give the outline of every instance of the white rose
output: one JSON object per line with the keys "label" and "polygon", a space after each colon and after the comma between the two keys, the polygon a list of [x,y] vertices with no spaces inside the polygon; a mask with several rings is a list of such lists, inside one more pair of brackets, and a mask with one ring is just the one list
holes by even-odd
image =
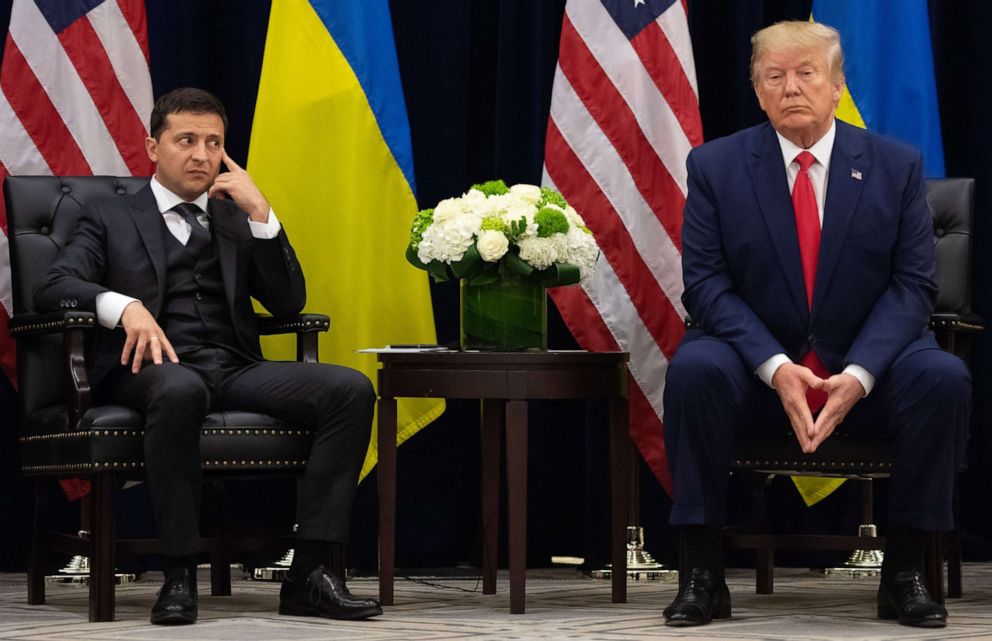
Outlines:
{"label": "white rose", "polygon": [[508,250],[509,246],[509,242],[506,236],[502,232],[494,230],[484,230],[479,233],[476,243],[477,250],[484,261],[491,262],[495,262],[504,256]]}
{"label": "white rose", "polygon": [[510,187],[510,193],[527,203],[534,205],[541,199],[541,189],[535,185],[525,184],[518,184]]}

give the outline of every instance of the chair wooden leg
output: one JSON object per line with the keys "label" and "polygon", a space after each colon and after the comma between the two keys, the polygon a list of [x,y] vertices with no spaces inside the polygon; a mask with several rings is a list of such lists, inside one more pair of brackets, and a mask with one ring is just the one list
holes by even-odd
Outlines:
{"label": "chair wooden leg", "polygon": [[498,561],[498,534],[500,499],[500,473],[501,433],[505,420],[505,407],[503,401],[495,400],[483,400],[481,412],[481,484],[482,554],[483,594],[490,595],[496,594],[496,588]]}
{"label": "chair wooden leg", "polygon": [[114,575],[115,561],[115,475],[109,472],[95,474],[91,477],[90,526],[90,573],[89,596],[89,620],[93,622],[114,621],[115,579]]}
{"label": "chair wooden leg", "polygon": [[772,594],[774,587],[774,549],[770,546],[756,551],[756,594]]}
{"label": "chair wooden leg", "polygon": [[43,605],[46,599],[44,578],[46,553],[43,533],[46,524],[44,516],[47,512],[47,497],[44,479],[36,479],[34,483],[35,489],[33,523],[27,567],[28,588],[27,601],[29,605]]}
{"label": "chair wooden leg", "polygon": [[[211,596],[231,596],[231,575],[230,570],[231,556],[226,546],[224,544],[212,546],[210,550],[210,568]],[[207,504],[205,530],[212,537],[220,538],[224,536],[224,484],[219,481],[212,481],[205,486],[206,500]]]}
{"label": "chair wooden leg", "polygon": [[945,535],[947,544],[947,597],[952,598],[961,598],[963,593],[962,582],[962,557],[960,535],[960,530],[956,528]]}
{"label": "chair wooden leg", "polygon": [[943,604],[945,600],[943,569],[943,556],[941,546],[941,536],[940,532],[934,532],[929,537],[926,548],[924,562],[925,582],[928,590],[933,598],[939,603]]}

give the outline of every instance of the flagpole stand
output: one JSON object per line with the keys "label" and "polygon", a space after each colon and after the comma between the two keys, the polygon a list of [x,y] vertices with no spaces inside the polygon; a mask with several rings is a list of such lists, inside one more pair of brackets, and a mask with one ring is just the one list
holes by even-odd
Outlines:
{"label": "flagpole stand", "polygon": [[[634,525],[627,527],[627,542],[626,551],[628,580],[641,581],[678,581],[678,571],[669,569],[657,562],[644,547],[644,532],[641,526]],[[597,579],[612,579],[612,573],[611,564],[606,564],[605,568],[594,570],[590,573],[591,577]]]}
{"label": "flagpole stand", "polygon": [[[88,585],[90,576],[89,557],[81,555],[74,555],[65,567],[61,568],[56,574],[45,576],[45,583],[50,585],[59,584]],[[136,575],[132,573],[123,573],[115,572],[115,585],[122,585],[131,583],[136,580]],[[89,532],[81,529],[78,533],[79,538],[89,538]]]}
{"label": "flagpole stand", "polygon": [[[841,566],[822,569],[824,575],[845,578],[868,578],[880,576],[884,555],[881,550],[869,549],[855,549]],[[877,538],[877,530],[873,516],[873,483],[870,478],[862,480],[862,523],[859,527],[859,537]]]}
{"label": "flagpole stand", "polygon": [[282,581],[285,577],[292,563],[294,555],[294,549],[290,548],[280,559],[269,566],[255,568],[251,577],[257,581]]}

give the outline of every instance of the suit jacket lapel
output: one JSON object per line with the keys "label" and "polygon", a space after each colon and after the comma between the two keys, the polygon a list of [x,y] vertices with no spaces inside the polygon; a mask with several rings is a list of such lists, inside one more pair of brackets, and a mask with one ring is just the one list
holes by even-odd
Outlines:
{"label": "suit jacket lapel", "polygon": [[147,252],[155,272],[158,291],[154,293],[156,299],[152,312],[157,313],[157,308],[161,298],[161,293],[165,291],[165,283],[166,261],[161,215],[150,187],[146,186],[135,195],[130,204],[129,212]]}
{"label": "suit jacket lapel", "polygon": [[809,312],[802,272],[795,220],[781,149],[774,130],[769,124],[758,133],[753,142],[748,167],[761,210],[773,245],[779,259],[788,288],[802,318],[807,318]]}
{"label": "suit jacket lapel", "polygon": [[226,211],[226,204],[211,198],[208,202],[208,209],[220,266],[227,300],[230,308],[234,308],[236,282],[237,282],[237,254],[236,229],[232,228],[235,221],[230,211]]}
{"label": "suit jacket lapel", "polygon": [[835,141],[830,163],[815,287],[811,321],[815,321],[820,306],[831,281],[844,246],[850,224],[855,215],[865,181],[869,179],[869,166],[863,139],[853,127],[838,121]]}

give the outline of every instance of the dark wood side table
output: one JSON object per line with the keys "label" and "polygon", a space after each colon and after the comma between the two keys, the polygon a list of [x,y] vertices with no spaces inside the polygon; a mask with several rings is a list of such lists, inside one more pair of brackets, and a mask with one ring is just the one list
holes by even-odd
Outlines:
{"label": "dark wood side table", "polygon": [[481,399],[481,444],[483,548],[483,594],[495,594],[496,587],[501,429],[505,423],[506,437],[509,566],[511,613],[522,614],[525,608],[527,457],[527,401],[534,399],[601,399],[610,401],[610,425],[612,601],[618,603],[626,602],[626,532],[629,496],[633,471],[633,449],[628,433],[628,353],[594,353],[575,351],[521,352],[451,352],[379,353],[378,394],[379,587],[382,605],[393,605],[395,553],[396,451],[396,397],[429,397],[453,399]]}

